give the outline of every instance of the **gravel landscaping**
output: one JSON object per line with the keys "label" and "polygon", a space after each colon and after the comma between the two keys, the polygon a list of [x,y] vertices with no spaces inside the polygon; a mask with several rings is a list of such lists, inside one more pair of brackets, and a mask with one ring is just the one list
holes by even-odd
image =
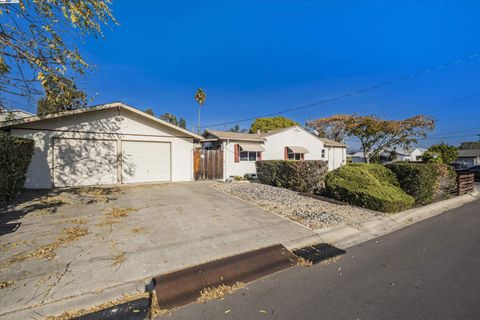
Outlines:
{"label": "gravel landscaping", "polygon": [[214,185],[214,188],[231,194],[244,200],[252,202],[261,207],[267,210],[285,217],[314,229],[320,228],[340,223],[344,223],[355,226],[363,219],[377,215],[381,215],[381,213],[347,205],[336,204],[301,195],[297,192],[282,188],[275,187],[258,183],[234,183],[219,183]]}

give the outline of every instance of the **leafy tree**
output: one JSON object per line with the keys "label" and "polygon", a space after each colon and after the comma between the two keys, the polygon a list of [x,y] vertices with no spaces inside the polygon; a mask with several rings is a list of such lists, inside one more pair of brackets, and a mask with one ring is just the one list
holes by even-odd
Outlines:
{"label": "leafy tree", "polygon": [[243,128],[239,128],[241,127],[237,124],[236,125],[228,130],[230,132],[237,132],[244,133],[248,132],[248,130]]}
{"label": "leafy tree", "polygon": [[200,118],[201,108],[205,102],[206,100],[206,93],[202,90],[204,89],[199,88],[196,92],[194,96],[195,101],[198,103],[198,133],[200,133]]}
{"label": "leafy tree", "polygon": [[182,128],[185,129],[187,128],[186,120],[184,118],[180,118],[177,125]]}
{"label": "leafy tree", "polygon": [[65,81],[70,82],[65,88],[57,87],[54,82],[51,85],[51,92],[44,97],[38,100],[37,105],[37,115],[44,115],[64,111],[77,109],[86,107],[86,94],[82,91],[77,89],[76,85],[71,80],[65,79]]}
{"label": "leafy tree", "polygon": [[318,119],[307,123],[307,128],[314,129],[319,137],[330,139],[338,142],[342,142],[347,133],[346,128],[345,121],[351,116],[347,115],[335,115],[335,116],[324,118]]}
{"label": "leafy tree", "polygon": [[424,162],[438,163],[449,164],[453,162],[458,156],[458,149],[454,146],[443,143],[439,144],[433,145],[424,153],[422,157]]}
{"label": "leafy tree", "polygon": [[471,141],[467,142],[462,142],[460,145],[459,149],[461,150],[465,150],[480,149],[480,141]]}
{"label": "leafy tree", "polygon": [[175,125],[178,125],[178,122],[176,116],[170,113],[163,113],[159,118],[165,121]]}
{"label": "leafy tree", "polygon": [[43,101],[38,105],[41,113],[53,110],[78,108],[86,105],[86,95],[79,90],[75,84],[74,76],[86,74],[90,70],[90,66],[81,55],[76,47],[70,39],[72,34],[83,38],[87,36],[102,37],[102,26],[112,22],[116,23],[110,8],[111,0],[19,0],[19,4],[2,4],[0,10],[1,21],[0,46],[2,53],[0,57],[0,93],[2,98],[11,95],[24,97],[30,101],[43,96]]}
{"label": "leafy tree", "polygon": [[155,116],[154,112],[152,108],[147,108],[144,112],[152,116]]}
{"label": "leafy tree", "polygon": [[293,120],[280,116],[275,116],[277,117],[258,118],[253,122],[250,129],[250,133],[254,133],[260,130],[260,132],[268,132],[273,130],[285,128],[295,126],[299,124]]}
{"label": "leafy tree", "polygon": [[[433,130],[435,126],[435,122],[432,118],[421,115],[416,116],[403,120],[385,120],[375,116],[337,115],[320,119],[309,122],[309,126],[319,132],[325,132],[329,130],[344,133],[337,136],[342,139],[346,136],[359,138],[361,149],[365,156],[366,162],[370,162],[370,159],[378,159],[382,150],[393,149],[398,146],[407,148],[410,144],[418,142],[417,138],[426,138],[427,132]],[[341,128],[329,128],[337,126]]]}

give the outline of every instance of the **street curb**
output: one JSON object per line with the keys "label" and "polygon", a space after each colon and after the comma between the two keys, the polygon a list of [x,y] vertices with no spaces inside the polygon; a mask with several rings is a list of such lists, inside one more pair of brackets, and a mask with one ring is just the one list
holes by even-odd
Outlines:
{"label": "street curb", "polygon": [[140,280],[122,284],[114,287],[106,288],[101,292],[91,292],[80,295],[51,302],[43,305],[30,307],[23,309],[19,309],[0,315],[0,320],[36,319],[42,319],[52,315],[58,315],[66,311],[72,310],[87,309],[107,302],[114,301],[127,294],[132,294],[140,292],[146,292],[147,280]]}
{"label": "street curb", "polygon": [[[348,248],[375,238],[404,228],[424,220],[441,214],[445,212],[476,200],[480,199],[479,192],[476,191],[471,194],[464,195],[445,200],[421,207],[412,209],[397,213],[384,216],[380,216],[369,218],[360,222],[357,228],[349,225],[341,224],[325,228],[314,230],[322,242],[326,242],[341,248]],[[301,245],[307,245],[306,242]]]}

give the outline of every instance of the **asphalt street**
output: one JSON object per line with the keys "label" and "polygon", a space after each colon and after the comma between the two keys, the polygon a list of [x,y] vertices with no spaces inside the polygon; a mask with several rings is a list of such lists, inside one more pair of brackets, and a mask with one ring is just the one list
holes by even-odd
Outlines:
{"label": "asphalt street", "polygon": [[480,199],[461,207],[393,233],[348,249],[346,254],[335,261],[310,267],[295,267],[252,283],[220,300],[192,304],[176,310],[163,318],[173,320],[212,319],[303,319],[346,319],[350,320],[383,319],[449,319],[480,319]]}

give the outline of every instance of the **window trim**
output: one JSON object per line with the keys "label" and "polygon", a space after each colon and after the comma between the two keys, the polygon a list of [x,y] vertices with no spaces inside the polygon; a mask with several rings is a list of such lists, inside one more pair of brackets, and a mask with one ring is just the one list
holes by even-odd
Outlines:
{"label": "window trim", "polygon": [[[260,151],[240,151],[239,154],[239,161],[242,162],[253,162],[257,161],[258,158],[259,160],[259,155]],[[250,154],[254,154],[253,153],[255,154],[255,160],[250,160]],[[242,153],[246,153],[247,155],[247,156],[242,158]]]}

